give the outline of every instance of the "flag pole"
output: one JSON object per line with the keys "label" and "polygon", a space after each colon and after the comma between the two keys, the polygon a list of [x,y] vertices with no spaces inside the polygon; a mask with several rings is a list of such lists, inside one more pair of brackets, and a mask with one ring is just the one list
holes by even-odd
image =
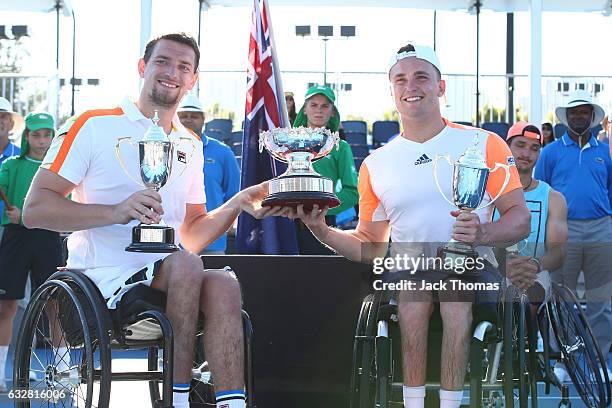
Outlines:
{"label": "flag pole", "polygon": [[284,95],[284,91],[281,78],[281,72],[278,65],[278,61],[276,49],[276,45],[273,33],[271,13],[267,0],[262,0],[264,5],[264,9],[267,13],[268,23],[268,28],[270,32],[270,41],[272,48],[272,58],[273,68],[275,75],[275,81],[277,88],[280,92],[280,95],[278,96],[279,112],[283,119],[282,126],[286,127],[290,126],[290,123],[287,110],[286,101]]}

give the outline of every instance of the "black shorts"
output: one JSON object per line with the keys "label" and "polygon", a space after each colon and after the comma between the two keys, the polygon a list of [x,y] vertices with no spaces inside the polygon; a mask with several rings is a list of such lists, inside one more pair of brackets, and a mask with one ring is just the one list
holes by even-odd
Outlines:
{"label": "black shorts", "polygon": [[31,272],[33,289],[37,288],[63,264],[62,253],[62,243],[59,233],[41,229],[28,229],[21,225],[9,224],[4,226],[4,231],[0,245],[0,289],[4,290],[6,294],[0,294],[0,300],[14,300],[23,299],[28,273]]}

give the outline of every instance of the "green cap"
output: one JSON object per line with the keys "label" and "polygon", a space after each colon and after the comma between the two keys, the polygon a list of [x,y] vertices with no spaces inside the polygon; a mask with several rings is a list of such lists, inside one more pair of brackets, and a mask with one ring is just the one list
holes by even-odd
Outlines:
{"label": "green cap", "polygon": [[[335,102],[335,95],[333,90],[329,87],[321,85],[317,85],[308,89],[305,96],[306,101],[314,95],[320,94],[325,96],[333,105]],[[325,127],[333,132],[337,132],[340,125],[340,116],[338,110],[334,107],[334,112]],[[307,116],[304,111],[306,102],[299,111],[293,124],[294,127],[307,126],[308,120]]]}
{"label": "green cap", "polygon": [[54,119],[51,114],[47,112],[39,111],[35,111],[28,114],[25,118],[25,128],[22,134],[21,145],[21,151],[20,156],[23,157],[27,154],[29,150],[29,146],[26,135],[26,131],[36,131],[42,129],[50,129],[54,135],[55,131],[54,125],[55,125]]}
{"label": "green cap", "polygon": [[306,100],[315,95],[320,94],[324,95],[325,96],[333,103],[335,103],[335,99],[336,99],[334,92],[331,88],[323,85],[317,85],[308,89],[306,93],[305,98]]}
{"label": "green cap", "polygon": [[27,115],[25,119],[25,125],[27,129],[31,131],[35,131],[41,129],[49,129],[54,130],[54,119],[50,114],[46,112],[39,111],[37,112],[32,112]]}

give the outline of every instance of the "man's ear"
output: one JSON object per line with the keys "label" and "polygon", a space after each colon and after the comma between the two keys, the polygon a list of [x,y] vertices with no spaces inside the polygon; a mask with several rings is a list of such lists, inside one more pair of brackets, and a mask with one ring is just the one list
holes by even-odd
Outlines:
{"label": "man's ear", "polygon": [[143,78],[144,78],[145,62],[143,58],[140,58],[138,62],[138,72],[140,77]]}
{"label": "man's ear", "polygon": [[438,97],[440,97],[444,96],[445,92],[446,86],[445,80],[443,80],[441,79],[439,83]]}

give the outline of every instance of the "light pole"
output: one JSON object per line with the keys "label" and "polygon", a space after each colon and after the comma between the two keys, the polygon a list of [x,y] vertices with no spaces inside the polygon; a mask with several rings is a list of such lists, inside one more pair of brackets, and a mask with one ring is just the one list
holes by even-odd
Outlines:
{"label": "light pole", "polygon": [[[324,56],[323,79],[323,84],[327,86],[328,85],[327,78],[327,44],[330,39],[334,37],[334,26],[318,26],[317,31],[318,37],[323,41],[324,45]],[[340,37],[355,37],[355,26],[340,26]],[[307,25],[303,26],[295,26],[296,36],[302,37],[306,37],[311,35],[311,30],[310,26]]]}

